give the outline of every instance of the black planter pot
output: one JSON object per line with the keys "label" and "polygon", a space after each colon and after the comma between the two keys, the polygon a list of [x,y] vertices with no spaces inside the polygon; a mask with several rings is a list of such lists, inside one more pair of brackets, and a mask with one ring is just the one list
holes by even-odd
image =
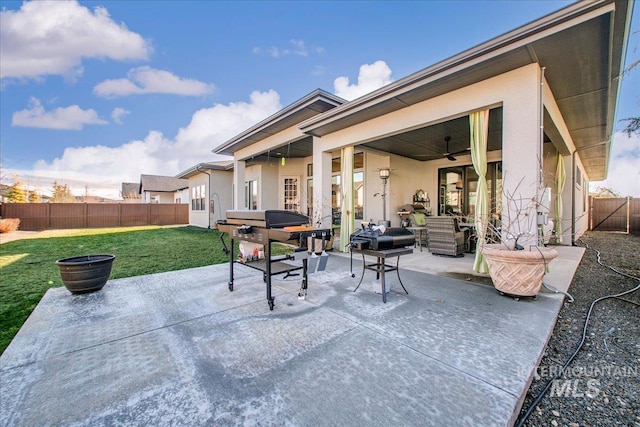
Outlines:
{"label": "black planter pot", "polygon": [[78,294],[93,292],[102,289],[106,283],[111,273],[112,265],[115,255],[107,254],[101,255],[88,255],[61,259],[56,261],[60,271],[62,282],[71,293]]}

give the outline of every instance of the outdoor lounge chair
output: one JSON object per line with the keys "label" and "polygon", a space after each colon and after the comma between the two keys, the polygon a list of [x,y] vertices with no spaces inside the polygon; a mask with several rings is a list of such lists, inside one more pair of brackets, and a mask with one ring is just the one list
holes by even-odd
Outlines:
{"label": "outdoor lounge chair", "polygon": [[465,233],[459,229],[456,217],[444,216],[426,217],[426,226],[428,235],[429,249],[432,254],[442,255],[457,256],[463,255],[466,246]]}

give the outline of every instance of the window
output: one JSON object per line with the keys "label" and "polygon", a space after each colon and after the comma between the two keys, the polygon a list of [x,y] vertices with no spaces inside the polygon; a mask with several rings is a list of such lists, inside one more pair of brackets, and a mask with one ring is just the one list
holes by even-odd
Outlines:
{"label": "window", "polygon": [[299,203],[300,199],[299,192],[299,179],[295,177],[283,177],[284,197],[284,203],[283,210],[298,211],[299,209]]}
{"label": "window", "polygon": [[355,219],[363,220],[364,196],[364,171],[354,172],[354,209]]}
{"label": "window", "polygon": [[200,211],[205,210],[205,196],[206,192],[204,184],[192,187],[191,202],[191,209],[196,211]]}
{"label": "window", "polygon": [[313,180],[314,179],[311,178],[307,179],[307,215],[310,217],[314,216],[313,215]]}
{"label": "window", "polygon": [[257,210],[258,200],[258,194],[257,196],[258,188],[258,182],[259,181],[255,180],[245,182],[245,208],[251,210]]}
{"label": "window", "polygon": [[[364,153],[354,153],[354,173],[353,177],[354,199],[354,219],[363,219],[364,201]],[[341,216],[341,204],[342,200],[341,179],[341,160],[339,157],[332,159],[332,202],[333,224],[340,224]]]}
{"label": "window", "polygon": [[[474,215],[478,178],[473,166],[461,166],[459,167],[445,168],[439,170],[439,184],[440,188],[438,206],[438,215]],[[490,211],[493,213],[500,213],[502,200],[502,162],[495,162],[487,164],[487,170],[486,177],[490,201]]]}

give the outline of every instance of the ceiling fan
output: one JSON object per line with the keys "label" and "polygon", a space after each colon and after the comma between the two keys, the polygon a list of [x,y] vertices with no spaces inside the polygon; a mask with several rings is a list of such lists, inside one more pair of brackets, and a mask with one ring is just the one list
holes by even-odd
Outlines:
{"label": "ceiling fan", "polygon": [[455,161],[456,160],[455,155],[468,152],[470,149],[470,147],[468,147],[463,150],[452,152],[449,151],[449,143],[451,139],[451,137],[447,135],[446,137],[445,135],[446,148],[446,152],[442,155],[446,158],[451,161]]}

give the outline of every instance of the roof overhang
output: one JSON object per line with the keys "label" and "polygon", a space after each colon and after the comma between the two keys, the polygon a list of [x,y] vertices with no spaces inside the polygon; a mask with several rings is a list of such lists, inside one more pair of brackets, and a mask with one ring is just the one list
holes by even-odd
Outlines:
{"label": "roof overhang", "polygon": [[233,161],[222,161],[220,162],[200,163],[193,166],[177,174],[175,177],[181,179],[187,179],[191,177],[200,173],[208,173],[205,171],[213,170],[224,171],[228,171],[233,170]]}
{"label": "roof overhang", "polygon": [[345,103],[347,101],[337,96],[320,89],[317,89],[304,97],[274,114],[212,150],[215,154],[221,154],[233,156],[235,152],[291,127],[295,126],[304,121],[314,116],[318,115]]}
{"label": "roof overhang", "polygon": [[606,177],[611,140],[633,6],[633,0],[591,0],[578,2],[388,85],[376,91],[307,120],[298,126],[302,132],[319,137],[386,114],[533,63],[545,68],[545,77],[553,93],[577,151],[591,180],[600,180]]}

